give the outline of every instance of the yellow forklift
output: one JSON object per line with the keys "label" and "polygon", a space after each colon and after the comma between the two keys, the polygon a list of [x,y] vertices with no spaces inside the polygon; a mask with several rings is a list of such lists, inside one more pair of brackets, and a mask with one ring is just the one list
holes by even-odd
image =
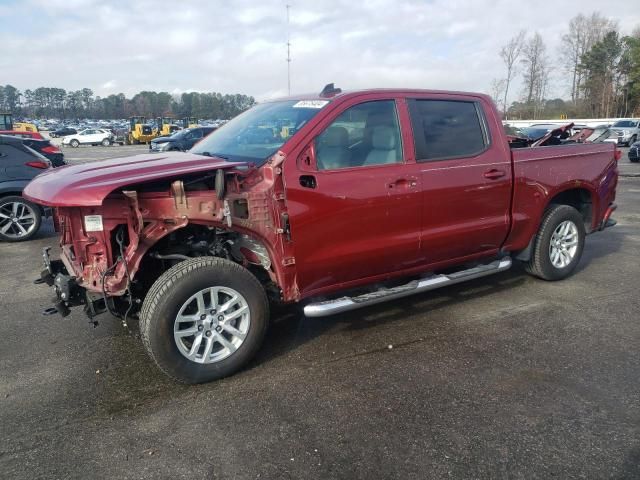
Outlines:
{"label": "yellow forklift", "polygon": [[37,126],[31,123],[25,122],[13,122],[12,114],[8,113],[0,113],[0,130],[16,131],[29,132],[38,132]]}
{"label": "yellow forklift", "polygon": [[156,127],[155,132],[156,136],[168,136],[181,129],[178,125],[174,124],[174,119],[170,117],[158,117],[156,120]]}
{"label": "yellow forklift", "polygon": [[129,131],[127,136],[125,139],[125,143],[129,145],[144,143],[148,143],[156,136],[151,126],[146,124],[146,117],[142,116],[135,116],[129,118]]}
{"label": "yellow forklift", "polygon": [[198,121],[196,117],[186,117],[180,120],[181,127],[183,128],[194,128],[198,127]]}

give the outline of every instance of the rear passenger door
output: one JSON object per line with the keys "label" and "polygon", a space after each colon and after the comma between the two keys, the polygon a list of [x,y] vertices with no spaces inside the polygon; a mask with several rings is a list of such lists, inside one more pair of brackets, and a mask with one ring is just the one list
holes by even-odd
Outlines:
{"label": "rear passenger door", "polygon": [[421,177],[424,207],[422,221],[422,253],[428,264],[432,264],[465,257],[496,253],[508,235],[512,176],[510,154],[500,140],[491,138],[490,131],[502,127],[500,120],[484,115],[482,97],[458,95],[431,95],[413,98],[408,101],[415,147],[416,161],[421,167]]}

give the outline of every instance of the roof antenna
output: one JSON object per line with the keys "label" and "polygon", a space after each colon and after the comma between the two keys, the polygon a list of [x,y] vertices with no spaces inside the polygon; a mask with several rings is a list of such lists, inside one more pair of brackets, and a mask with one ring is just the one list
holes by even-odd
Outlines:
{"label": "roof antenna", "polygon": [[330,83],[326,85],[325,85],[323,89],[320,94],[321,97],[328,97],[336,95],[342,92],[341,88],[335,88],[334,83]]}

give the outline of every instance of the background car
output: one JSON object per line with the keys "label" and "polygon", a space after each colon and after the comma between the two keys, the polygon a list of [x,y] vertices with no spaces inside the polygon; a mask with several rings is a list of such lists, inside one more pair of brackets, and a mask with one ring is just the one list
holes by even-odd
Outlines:
{"label": "background car", "polygon": [[628,152],[628,157],[631,163],[638,163],[640,160],[640,142],[637,142],[632,144]]}
{"label": "background car", "polygon": [[59,137],[63,137],[69,135],[73,135],[78,133],[76,129],[68,127],[62,127],[62,128],[52,131],[49,132],[49,136],[54,138]]}
{"label": "background car", "polygon": [[60,167],[66,165],[62,151],[48,140],[40,140],[27,138],[23,140],[23,144],[31,148],[45,157],[50,161],[53,167]]}
{"label": "background car", "polygon": [[187,151],[203,138],[217,129],[216,127],[210,126],[208,127],[199,127],[188,129],[184,129],[177,132],[170,136],[158,137],[152,140],[149,146],[150,151],[166,152],[167,151]]}
{"label": "background car", "polygon": [[550,124],[535,124],[528,127],[522,128],[521,131],[525,136],[531,140],[536,140],[541,138],[551,131],[557,128],[560,125]]}
{"label": "background car", "polygon": [[77,147],[83,144],[94,145],[100,145],[107,146],[111,144],[110,136],[112,135],[110,131],[101,129],[85,129],[73,135],[65,136],[62,141],[62,145],[69,145],[72,147]]}
{"label": "background car", "polygon": [[625,120],[617,120],[611,127],[611,129],[617,139],[618,144],[629,146],[637,141],[640,137],[640,120],[633,120],[627,119]]}
{"label": "background car", "polygon": [[12,242],[29,240],[36,234],[40,226],[44,212],[41,207],[30,202],[22,197],[22,191],[29,182],[39,174],[52,167],[49,160],[24,144],[22,139],[10,136],[0,135],[0,187],[0,241]]}
{"label": "background car", "polygon": [[0,130],[0,135],[8,135],[21,138],[26,138],[43,140],[44,138],[41,133],[37,132],[16,131],[14,130]]}

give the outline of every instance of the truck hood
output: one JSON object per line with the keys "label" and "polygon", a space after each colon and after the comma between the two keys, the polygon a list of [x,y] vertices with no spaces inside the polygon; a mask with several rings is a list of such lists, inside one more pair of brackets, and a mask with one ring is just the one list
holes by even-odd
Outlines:
{"label": "truck hood", "polygon": [[57,207],[88,206],[99,206],[110,193],[125,186],[188,174],[219,169],[229,169],[248,164],[237,162],[229,162],[219,158],[178,152],[168,152],[164,154],[146,154],[67,166],[42,173],[27,185],[22,195],[26,198],[41,205]]}

